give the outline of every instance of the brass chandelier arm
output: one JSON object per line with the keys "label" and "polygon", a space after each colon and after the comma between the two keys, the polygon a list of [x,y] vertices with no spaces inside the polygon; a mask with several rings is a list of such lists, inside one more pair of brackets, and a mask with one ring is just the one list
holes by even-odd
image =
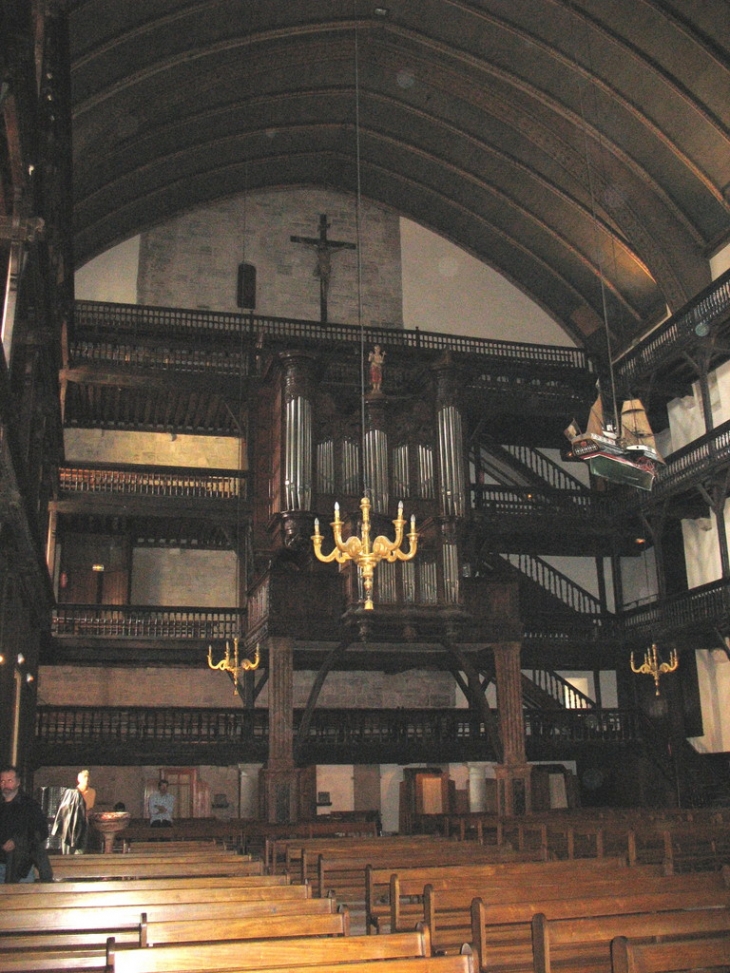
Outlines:
{"label": "brass chandelier arm", "polygon": [[651,647],[645,651],[643,664],[636,666],[634,659],[634,654],[632,650],[630,661],[631,668],[633,673],[650,675],[654,679],[656,696],[660,696],[660,677],[665,674],[673,672],[678,668],[678,654],[676,649],[671,650],[668,663],[660,661],[656,642]]}
{"label": "brass chandelier arm", "polygon": [[353,561],[360,568],[365,593],[364,608],[371,611],[374,607],[372,596],[374,572],[376,566],[382,559],[390,562],[411,560],[416,555],[418,536],[415,524],[415,516],[411,516],[410,525],[411,529],[407,535],[410,549],[406,552],[401,549],[404,536],[405,519],[403,515],[403,503],[399,501],[397,518],[393,522],[395,529],[395,539],[391,541],[383,535],[378,535],[370,547],[370,511],[371,503],[368,497],[363,497],[360,504],[362,514],[361,537],[353,535],[343,541],[342,536],[343,523],[340,517],[339,504],[335,502],[334,519],[331,523],[335,546],[329,554],[322,554],[323,537],[320,531],[318,517],[314,522],[314,533],[311,538],[316,558],[324,563]]}
{"label": "brass chandelier arm", "polygon": [[240,639],[237,635],[233,640],[234,649],[232,657],[229,641],[226,641],[225,654],[222,660],[217,663],[213,663],[212,651],[212,645],[208,646],[207,662],[210,669],[227,672],[232,675],[234,683],[234,695],[240,695],[238,685],[239,678],[242,673],[258,669],[261,660],[260,651],[260,646],[257,642],[253,660],[245,658],[239,663],[239,647]]}

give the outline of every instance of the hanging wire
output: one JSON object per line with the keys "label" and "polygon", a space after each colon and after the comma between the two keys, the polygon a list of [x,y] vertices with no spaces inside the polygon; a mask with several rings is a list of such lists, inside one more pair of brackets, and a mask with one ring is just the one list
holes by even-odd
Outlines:
{"label": "hanging wire", "polygon": [[359,28],[356,21],[355,28],[355,55],[354,73],[355,95],[355,143],[356,165],[356,199],[355,214],[357,247],[356,252],[357,323],[360,330],[360,374],[361,396],[361,459],[363,486],[363,496],[370,498],[370,487],[368,482],[367,465],[365,458],[365,338],[362,303],[362,265],[361,242],[361,153],[360,130],[360,81],[359,58]]}
{"label": "hanging wire", "polygon": [[[578,93],[582,126],[584,157],[587,174],[594,243],[594,259],[599,275],[601,301],[611,393],[613,420],[618,432],[619,416],[613,361],[613,355],[609,319],[605,273],[599,240],[598,228],[599,222],[597,209],[593,167],[591,161],[588,134],[588,126],[582,81],[583,72],[578,61],[578,51],[575,28],[573,31],[573,59],[578,77]],[[592,78],[594,71],[590,35],[585,44],[588,56],[588,70]],[[599,164],[602,157],[603,142],[600,129],[595,125],[599,151],[598,158]],[[593,91],[593,105],[594,117],[598,117],[595,85]],[[614,270],[616,269],[615,243],[613,234],[611,234]],[[574,20],[577,15],[570,4]],[[605,184],[605,174],[603,178]]]}

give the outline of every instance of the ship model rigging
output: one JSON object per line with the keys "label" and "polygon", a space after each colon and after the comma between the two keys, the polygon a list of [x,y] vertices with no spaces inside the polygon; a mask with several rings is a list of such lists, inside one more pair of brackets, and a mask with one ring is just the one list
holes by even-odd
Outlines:
{"label": "ship model rigging", "polygon": [[591,409],[586,430],[581,432],[574,419],[564,432],[570,442],[572,456],[587,463],[592,474],[601,478],[647,491],[651,490],[657,473],[664,461],[657,449],[654,436],[644,407],[639,399],[629,399],[622,403],[618,423],[604,417],[603,400],[599,389],[598,396]]}

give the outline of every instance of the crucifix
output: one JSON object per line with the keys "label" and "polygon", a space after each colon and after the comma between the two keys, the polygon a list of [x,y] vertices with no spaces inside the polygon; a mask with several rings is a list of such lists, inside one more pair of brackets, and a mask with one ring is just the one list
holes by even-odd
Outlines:
{"label": "crucifix", "polygon": [[319,236],[315,238],[293,235],[290,238],[292,242],[302,243],[315,249],[317,256],[317,264],[314,271],[314,276],[320,279],[320,309],[321,323],[327,324],[327,300],[331,268],[331,256],[334,251],[345,249],[353,250],[357,249],[356,244],[342,241],[327,240],[327,231],[330,227],[326,214],[320,214],[319,225]]}

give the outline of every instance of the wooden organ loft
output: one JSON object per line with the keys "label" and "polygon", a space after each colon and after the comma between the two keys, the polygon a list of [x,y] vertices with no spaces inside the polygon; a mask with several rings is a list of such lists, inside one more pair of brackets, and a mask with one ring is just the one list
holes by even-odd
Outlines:
{"label": "wooden organ loft", "polygon": [[[726,581],[687,593],[665,589],[662,603],[618,613],[549,567],[545,557],[558,554],[616,559],[637,554],[636,537],[649,524],[708,514],[696,484],[714,482],[727,465],[724,427],[670,458],[652,494],[640,497],[630,489],[589,489],[548,457],[571,416],[586,411],[596,377],[582,351],[411,332],[366,329],[366,348],[380,343],[387,354],[382,393],[361,395],[360,329],[258,317],[78,302],[62,380],[66,426],[243,436],[248,445],[248,470],[63,465],[50,519],[65,559],[104,557],[113,570],[79,590],[62,580],[70,561],[58,564],[59,588],[51,638],[42,653],[44,663],[137,665],[140,659],[199,667],[206,645],[245,631],[244,648],[262,647],[262,669],[242,682],[243,711],[198,754],[198,761],[233,762],[241,747],[265,760],[264,789],[270,820],[297,816],[300,768],[315,762],[365,762],[470,759],[499,761],[501,807],[515,812],[529,805],[529,759],[605,760],[602,744],[619,741],[623,762],[652,724],[641,717],[636,683],[623,675],[631,647],[643,651],[649,630],[666,632],[687,658],[727,628]],[[240,610],[129,605],[131,553],[140,544],[227,548],[237,552],[246,588]],[[450,672],[470,700],[468,715],[449,730],[444,712],[420,714],[423,751],[396,725],[413,714],[328,712],[318,709],[317,696],[330,670],[403,672],[416,666]],[[362,465],[369,466],[373,503],[373,532],[391,536],[397,501],[418,519],[419,555],[413,562],[377,567],[374,611],[364,611],[355,568],[319,564],[312,553],[313,520],[318,515],[326,537],[335,500],[354,531],[362,488]],[[610,714],[590,699],[566,702],[557,669],[617,669],[622,706]],[[40,707],[34,760],[48,764],[60,740],[84,753],[83,719]],[[649,361],[642,367],[640,346],[629,367],[650,372],[669,398],[694,379],[669,351],[663,360],[654,338]],[[684,701],[674,734],[685,743],[693,717],[691,666],[684,666],[671,691]],[[318,672],[312,693],[303,711],[292,708],[292,673],[296,668]],[[265,680],[272,703],[267,714],[253,705]],[[489,710],[485,692],[495,682],[500,713]],[[144,748],[136,740],[127,759],[144,762]],[[712,291],[730,306],[727,278]],[[673,339],[684,318],[677,315],[667,332]],[[725,327],[727,310],[713,317]]]}
{"label": "wooden organ loft", "polygon": [[[5,762],[22,762],[27,784],[38,766],[105,759],[132,764],[232,764],[245,754],[267,765],[266,814],[277,819],[297,814],[298,769],[318,763],[502,761],[502,807],[530,804],[524,761],[576,759],[581,779],[599,768],[609,787],[582,798],[631,800],[657,783],[687,803],[704,800],[709,790],[685,737],[699,731],[691,662],[695,648],[726,647],[730,632],[730,555],[722,542],[720,581],[687,591],[676,540],[681,519],[713,516],[721,529],[730,463],[730,424],[714,426],[707,373],[728,357],[730,275],[723,276],[627,353],[616,366],[620,391],[643,397],[656,432],[666,424],[666,403],[699,383],[708,428],[701,438],[671,455],[650,494],[586,486],[545,454],[563,444],[562,429],[592,403],[596,375],[584,352],[411,332],[367,330],[366,346],[387,349],[383,396],[368,396],[361,428],[360,331],[293,320],[73,302],[72,92],[64,5],[7,4],[2,8],[6,65],[0,101],[0,256],[5,284],[0,383],[0,744]],[[37,705],[38,666],[200,666],[209,642],[221,645],[241,631],[248,649],[262,643],[262,670],[243,679],[241,705],[228,709]],[[421,547],[416,562],[377,569],[375,611],[361,609],[357,576],[314,561],[310,539],[314,515],[327,525],[336,499],[349,518],[358,512],[363,464],[371,475],[377,529],[389,533],[398,498],[417,516]],[[233,551],[240,566],[240,608],[131,604],[133,552],[145,546]],[[231,437],[247,444],[248,463],[213,469],[132,463],[76,464],[64,460],[64,432],[73,428]],[[323,710],[316,695],[329,671],[345,668],[403,672],[417,664],[450,672],[469,700],[469,710]],[[644,650],[652,635],[677,648],[683,664],[666,682],[670,726],[652,719],[652,687],[626,674],[630,649]],[[658,554],[659,599],[626,611],[617,560],[635,554],[639,532]],[[611,559],[618,610],[610,612],[603,579],[597,598],[549,566],[554,555]],[[564,669],[617,671],[620,706],[613,710],[574,691],[557,674]],[[302,711],[291,708],[291,673],[298,668],[317,671],[313,694]],[[618,773],[642,758],[654,768],[631,796],[617,794]],[[275,702],[270,713],[254,704],[265,681]],[[486,689],[497,681],[500,714],[486,706]]]}

